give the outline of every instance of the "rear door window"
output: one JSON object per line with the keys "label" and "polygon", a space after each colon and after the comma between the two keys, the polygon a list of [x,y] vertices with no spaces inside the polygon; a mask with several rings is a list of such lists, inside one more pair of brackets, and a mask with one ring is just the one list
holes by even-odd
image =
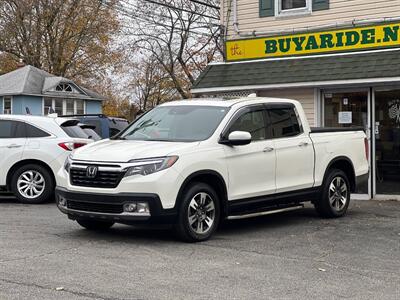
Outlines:
{"label": "rear door window", "polygon": [[30,138],[34,138],[47,137],[51,135],[42,130],[36,127],[29,124],[25,124],[26,130],[26,137]]}
{"label": "rear door window", "polygon": [[272,133],[274,138],[288,137],[295,136],[299,135],[302,131],[302,127],[298,117],[294,108],[295,107],[281,107],[277,108],[270,108],[267,110],[269,115],[271,130],[272,128]]}

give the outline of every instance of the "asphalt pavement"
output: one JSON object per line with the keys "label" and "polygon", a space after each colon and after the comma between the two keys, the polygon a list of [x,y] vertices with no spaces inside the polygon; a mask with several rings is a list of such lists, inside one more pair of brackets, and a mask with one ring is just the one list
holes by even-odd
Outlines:
{"label": "asphalt pavement", "polygon": [[36,205],[24,205],[11,198],[0,197],[0,299],[341,299],[400,299],[400,202],[353,201],[346,218],[325,220],[318,217],[311,206],[295,212],[224,223],[211,240],[201,243],[189,244],[178,242],[168,228],[141,228],[117,225],[108,231],[100,233],[90,232],[81,228],[58,211],[54,204]]}

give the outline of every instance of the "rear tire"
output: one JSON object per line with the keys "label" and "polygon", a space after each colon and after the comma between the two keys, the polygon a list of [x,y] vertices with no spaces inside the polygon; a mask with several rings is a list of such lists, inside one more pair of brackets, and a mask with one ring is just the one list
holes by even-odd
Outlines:
{"label": "rear tire", "polygon": [[11,189],[14,194],[20,202],[28,204],[38,204],[48,202],[53,199],[54,191],[54,181],[52,176],[47,169],[40,165],[33,164],[29,164],[20,167],[15,171],[11,178]]}
{"label": "rear tire", "polygon": [[321,217],[330,218],[336,218],[344,216],[346,214],[350,201],[350,196],[351,190],[349,181],[346,174],[342,170],[336,169],[331,169],[327,175],[322,186],[321,196],[318,202],[317,201],[314,205],[317,212]]}
{"label": "rear tire", "polygon": [[218,195],[212,187],[204,183],[193,183],[184,192],[181,199],[180,204],[177,223],[175,227],[176,232],[180,239],[186,242],[198,242],[208,240],[215,231],[218,226],[220,218],[220,204]]}
{"label": "rear tire", "polygon": [[115,223],[113,222],[107,221],[89,220],[81,219],[83,220],[77,220],[77,222],[78,224],[86,229],[93,231],[99,231],[106,230],[112,227]]}

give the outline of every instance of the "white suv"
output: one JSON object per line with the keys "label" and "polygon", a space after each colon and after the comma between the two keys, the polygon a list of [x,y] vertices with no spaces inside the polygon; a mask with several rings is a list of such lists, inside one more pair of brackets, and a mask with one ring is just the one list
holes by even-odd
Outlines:
{"label": "white suv", "polygon": [[144,115],[113,139],[100,141],[75,151],[58,174],[57,201],[59,209],[87,229],[105,229],[116,223],[159,222],[172,223],[181,237],[187,241],[201,241],[209,238],[222,218],[235,219],[300,208],[304,201],[312,201],[320,215],[328,217],[339,217],[345,215],[350,199],[350,193],[356,190],[357,183],[368,178],[368,142],[362,128],[310,128],[300,103],[293,100],[265,98],[246,98],[232,101],[206,100],[179,101],[163,104]]}
{"label": "white suv", "polygon": [[24,203],[40,203],[48,201],[52,199],[53,194],[56,183],[55,174],[60,168],[71,151],[92,142],[84,131],[78,125],[78,121],[64,118],[32,116],[16,115],[0,115],[0,186],[4,190],[11,190],[20,201]]}

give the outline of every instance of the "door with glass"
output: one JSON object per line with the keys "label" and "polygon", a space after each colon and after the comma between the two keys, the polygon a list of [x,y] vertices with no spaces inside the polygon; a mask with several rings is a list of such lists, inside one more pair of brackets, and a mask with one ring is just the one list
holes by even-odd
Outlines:
{"label": "door with glass", "polygon": [[[323,93],[323,126],[328,127],[362,127],[365,131],[369,140],[370,140],[369,111],[368,107],[369,99],[369,90],[361,90],[359,91],[347,91],[329,92],[327,91]],[[356,193],[361,194],[369,194],[369,181],[361,184],[357,187]]]}
{"label": "door with glass", "polygon": [[400,90],[392,90],[388,91],[375,91],[375,151],[376,167],[375,171],[376,177],[376,193],[379,194],[400,195],[400,116]]}

